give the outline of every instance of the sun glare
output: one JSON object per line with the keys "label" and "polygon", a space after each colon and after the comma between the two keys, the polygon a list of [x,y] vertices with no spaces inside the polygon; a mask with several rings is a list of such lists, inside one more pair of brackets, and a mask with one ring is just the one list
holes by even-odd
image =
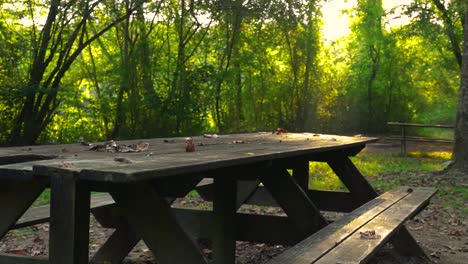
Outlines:
{"label": "sun glare", "polygon": [[[350,32],[349,23],[350,25],[349,16],[346,11],[356,6],[358,0],[332,0],[324,3],[323,2],[322,9],[324,24],[322,29],[324,38],[327,43],[338,39],[339,38],[347,36]],[[383,0],[383,8],[388,12],[395,7],[397,14],[393,15],[388,15],[386,29],[396,26],[406,24],[409,22],[408,18],[398,14],[399,9],[397,7],[402,5],[411,3],[412,0]]]}

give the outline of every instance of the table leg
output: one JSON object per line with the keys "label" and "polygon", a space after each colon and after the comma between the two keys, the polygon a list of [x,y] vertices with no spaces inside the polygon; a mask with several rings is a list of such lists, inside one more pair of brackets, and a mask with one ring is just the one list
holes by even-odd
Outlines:
{"label": "table leg", "polygon": [[155,257],[159,264],[171,264],[175,263],[198,264],[205,264],[207,263],[203,255],[194,242],[189,237],[178,223],[169,205],[164,198],[159,195],[150,183],[136,183],[120,186],[116,186],[111,190],[111,194],[127,221],[135,231],[145,242],[155,255]]}
{"label": "table leg", "polygon": [[82,182],[77,181],[73,173],[59,175],[55,175],[51,177],[51,209],[49,251],[50,264],[81,264],[88,263],[89,241],[89,224],[90,202],[90,192],[86,185]]}
{"label": "table leg", "polygon": [[369,201],[378,196],[377,193],[370,184],[355,166],[349,158],[345,156],[336,156],[336,157],[328,159],[327,162],[331,168],[347,188],[355,201],[360,204],[363,204]]}
{"label": "table leg", "polygon": [[306,159],[302,159],[295,161],[292,166],[293,178],[297,181],[298,185],[302,187],[304,190],[308,190],[309,182],[309,161]]}
{"label": "table leg", "polygon": [[289,174],[286,169],[278,168],[273,169],[269,169],[263,176],[262,174],[260,178],[262,182],[274,198],[283,209],[293,223],[304,236],[307,236],[317,231],[327,225],[327,222],[305,192]]}
{"label": "table leg", "polygon": [[33,181],[25,181],[3,180],[0,183],[0,207],[2,210],[0,220],[0,238],[2,238],[31,205],[43,191],[47,187],[47,182]]}
{"label": "table leg", "polygon": [[214,216],[213,229],[213,264],[235,264],[236,239],[236,229],[235,216],[237,209],[237,201],[236,197],[237,191],[237,183],[235,179],[228,176],[222,176],[214,178],[213,209]]}
{"label": "table leg", "polygon": [[[101,264],[107,261],[113,263],[121,263],[124,259],[137,244],[142,239],[135,232],[123,217],[121,212],[116,204],[115,204],[104,207],[96,208],[91,210],[94,216],[103,227],[111,228],[115,228],[114,232],[94,255],[91,261],[91,263]],[[153,186],[156,192],[176,189],[178,195],[187,195],[198,183],[201,179],[195,178],[196,179],[189,178],[188,182],[179,180],[178,181],[164,182],[159,181],[154,183]],[[177,198],[164,198],[167,204],[171,205]]]}

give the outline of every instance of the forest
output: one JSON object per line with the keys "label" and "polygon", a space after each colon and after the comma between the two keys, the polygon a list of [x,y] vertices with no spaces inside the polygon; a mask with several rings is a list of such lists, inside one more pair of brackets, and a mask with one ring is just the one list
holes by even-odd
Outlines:
{"label": "forest", "polygon": [[[0,2],[0,145],[13,145],[77,142],[81,138],[92,140],[122,139],[261,131],[271,131],[279,127],[296,132],[306,131],[341,134],[377,134],[387,132],[387,121],[454,124],[456,115],[462,53],[465,0],[414,0],[390,10],[384,9],[382,0],[359,0],[354,8],[344,10],[350,17],[351,34],[330,42],[325,41],[322,29],[324,20],[321,8],[327,0],[99,0],[35,0],[5,1]],[[389,28],[390,20],[404,16],[409,22]]]}

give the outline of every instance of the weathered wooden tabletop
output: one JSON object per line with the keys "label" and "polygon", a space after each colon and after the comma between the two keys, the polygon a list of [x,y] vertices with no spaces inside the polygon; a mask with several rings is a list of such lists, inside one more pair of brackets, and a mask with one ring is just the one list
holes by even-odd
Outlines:
{"label": "weathered wooden tabletop", "polygon": [[[92,150],[87,146],[79,144],[0,148],[0,192],[0,208],[9,208],[0,220],[0,238],[9,230],[45,188],[51,187],[49,262],[31,262],[27,263],[76,264],[88,263],[90,191],[109,192],[117,204],[111,205],[121,213],[116,217],[117,229],[95,257],[107,259],[115,259],[118,264],[141,238],[157,256],[158,263],[209,263],[192,238],[181,226],[181,221],[166,198],[183,197],[196,187],[203,177],[213,176],[213,183],[204,186],[204,192],[213,202],[212,212],[185,211],[185,216],[191,224],[189,230],[194,230],[193,237],[211,238],[213,242],[213,264],[235,264],[235,241],[244,239],[263,243],[272,241],[293,244],[327,225],[319,209],[337,209],[347,212],[375,197],[376,193],[349,158],[377,139],[364,137],[351,137],[305,133],[263,133],[194,137],[195,151],[186,153],[186,138],[166,138],[116,142],[120,146],[138,144],[146,146],[138,152],[113,152]],[[310,160],[327,162],[351,193],[329,192],[308,190],[309,165]],[[246,223],[236,209],[251,199],[276,201],[283,209],[288,218],[248,215]],[[210,232],[205,234],[199,223],[209,226]],[[20,257],[3,256],[3,259],[14,259],[17,264]],[[119,222],[120,214],[125,218],[125,224]],[[286,232],[269,232],[272,230],[283,230]],[[248,227],[255,227],[256,233]],[[266,188],[269,196],[264,196]],[[129,243],[129,235],[134,238]],[[206,225],[209,218],[212,224]]]}
{"label": "weathered wooden tabletop", "polygon": [[27,159],[34,160],[42,160],[0,166],[0,177],[9,176],[9,171],[12,177],[30,177],[33,164],[35,175],[48,175],[62,170],[79,172],[79,178],[93,181],[122,182],[144,180],[172,175],[205,171],[228,166],[244,165],[257,162],[298,156],[342,149],[348,149],[354,146],[361,146],[376,140],[375,138],[361,137],[353,137],[305,133],[285,133],[277,134],[269,132],[226,135],[222,135],[210,138],[202,137],[193,137],[195,152],[185,152],[186,138],[165,138],[125,141],[117,142],[118,145],[129,145],[141,142],[150,144],[147,150],[136,152],[114,152],[90,150],[90,147],[78,143],[62,145],[48,145],[24,147],[0,148],[0,165],[4,159],[10,161]]}

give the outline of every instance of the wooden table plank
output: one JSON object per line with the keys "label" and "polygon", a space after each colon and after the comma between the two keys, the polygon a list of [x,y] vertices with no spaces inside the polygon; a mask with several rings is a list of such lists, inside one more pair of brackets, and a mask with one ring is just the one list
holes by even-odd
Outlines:
{"label": "wooden table plank", "polygon": [[[207,148],[188,153],[184,152],[166,153],[158,155],[156,149],[154,155],[148,156],[143,153],[131,153],[127,155],[111,153],[102,153],[98,156],[91,155],[87,156],[74,156],[70,159],[51,161],[47,163],[39,163],[34,166],[34,174],[39,175],[48,175],[52,173],[58,173],[63,170],[80,172],[80,179],[96,181],[119,182],[136,181],[189,173],[202,172],[230,166],[239,166],[277,159],[291,158],[326,151],[345,149],[366,144],[375,140],[371,138],[331,137],[309,138],[301,134],[293,134],[287,137],[281,137],[269,134],[254,134],[258,137],[245,137],[247,144],[234,144],[226,142],[206,146]],[[117,162],[113,159],[117,156],[121,156],[130,159],[132,163]]]}
{"label": "wooden table plank", "polygon": [[[73,175],[73,180],[83,180],[94,183],[88,186],[102,186],[104,191],[109,187],[113,198],[117,201],[128,221],[137,234],[142,237],[161,263],[207,263],[203,256],[177,222],[177,218],[151,181],[165,178],[176,180],[188,175],[203,175],[213,176],[216,172],[238,168],[244,168],[243,172],[247,171],[246,166],[260,167],[258,171],[274,171],[263,165],[288,160],[309,157],[323,153],[348,152],[356,153],[368,143],[377,140],[372,138],[347,137],[307,134],[294,134],[250,133],[252,134],[223,135],[215,139],[194,137],[196,152],[185,153],[185,138],[143,140],[150,144],[149,150],[137,153],[115,153],[90,151],[88,147],[77,144],[15,148],[0,148],[0,163],[18,155],[23,159],[55,157],[55,159],[0,166],[0,178],[2,182],[8,178],[32,180],[36,177],[53,177],[55,183],[54,192],[65,200],[60,203],[56,197],[52,204],[52,210],[57,222],[51,224],[51,263],[84,263],[85,255],[84,243],[87,239],[85,229],[87,221],[84,215],[89,216],[89,198],[75,202],[76,192],[82,192],[65,175]],[[264,175],[264,184],[269,186],[279,200],[291,200],[299,203],[299,208],[289,202],[281,202],[294,223],[302,230],[313,232],[326,223],[307,196],[284,169],[282,174],[277,174],[283,179],[269,185],[269,181],[276,181],[274,176],[269,179]],[[233,207],[217,215],[225,220],[215,221],[221,224],[219,230],[226,231],[229,239],[219,239],[221,250],[217,259],[221,262],[231,263],[234,250],[230,250],[236,237],[235,224],[235,217],[229,217],[243,200],[247,199],[250,191],[257,188],[256,181],[249,185],[249,191],[233,203]],[[305,187],[306,162],[294,167],[296,176]],[[284,182],[293,193],[299,193],[300,197],[286,194],[272,185],[281,186]],[[299,218],[305,216],[315,220],[308,224]],[[65,257],[58,257],[60,249],[68,250]],[[132,144],[141,140],[118,142],[122,144]],[[120,241],[122,237],[117,232],[115,241]],[[74,227],[70,230],[64,228],[67,223]],[[62,184],[56,177],[64,176]],[[174,251],[184,251],[183,256]],[[59,190],[58,185],[67,187]],[[299,213],[303,209],[309,213]],[[60,244],[64,240],[72,242]],[[217,198],[221,192],[219,187]],[[223,180],[226,176],[220,175]]]}
{"label": "wooden table plank", "polygon": [[[95,151],[90,151],[88,146],[84,146],[78,143],[72,144],[48,145],[44,145],[17,147],[8,147],[0,148],[0,164],[6,164],[1,161],[14,157],[34,157],[43,158],[71,156],[81,156],[96,157],[105,155],[122,154],[130,156],[145,156],[151,152],[155,155],[185,152],[185,137],[163,139],[161,138],[146,139],[115,141],[120,145],[129,145],[141,142],[149,143],[149,148],[145,151],[137,153],[115,153]],[[292,133],[277,135],[266,132],[253,133],[221,135],[217,138],[213,138],[193,137],[196,147],[196,152],[217,149],[223,150],[229,148],[254,144],[257,145],[277,143],[293,144],[294,142],[309,141],[309,145],[314,145],[315,147],[356,143],[363,142],[375,141],[375,138],[361,137],[351,137],[332,135],[323,135],[307,133]]]}

